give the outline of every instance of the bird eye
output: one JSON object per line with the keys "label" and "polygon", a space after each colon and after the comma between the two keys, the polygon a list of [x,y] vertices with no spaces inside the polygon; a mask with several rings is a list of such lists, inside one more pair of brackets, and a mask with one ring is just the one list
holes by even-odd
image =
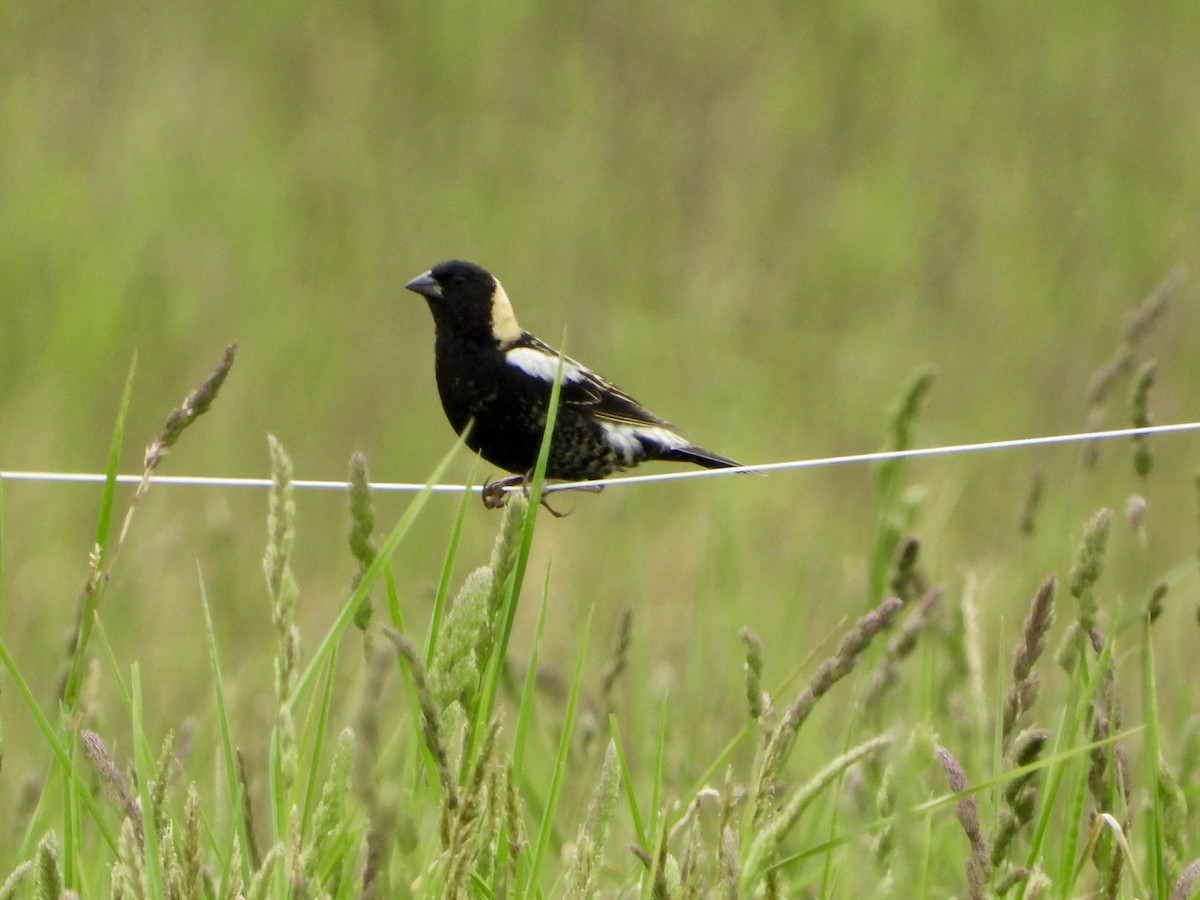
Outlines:
{"label": "bird eye", "polygon": [[456,286],[461,286],[465,285],[466,281],[465,276],[458,274],[452,277],[452,284]]}

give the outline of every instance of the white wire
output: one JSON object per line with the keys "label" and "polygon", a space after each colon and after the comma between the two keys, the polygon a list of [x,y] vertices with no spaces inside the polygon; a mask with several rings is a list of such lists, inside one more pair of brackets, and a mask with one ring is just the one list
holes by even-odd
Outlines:
{"label": "white wire", "polygon": [[[903,450],[882,451],[717,469],[699,469],[547,485],[547,492],[585,487],[651,483],[689,479],[719,477],[741,473],[758,473],[954,454],[1085,442],[1126,437],[1175,433],[1200,430],[1200,421],[1162,425],[972,443]],[[274,482],[269,478],[239,478],[233,477],[153,475],[151,483],[166,485],[270,488]],[[103,483],[107,477],[101,473],[73,473],[26,471],[0,471],[0,481],[76,483]],[[291,483],[294,488],[348,490],[349,484],[344,481],[295,479]],[[419,483],[380,482],[370,484],[372,490],[384,492],[415,492],[425,489],[426,485]],[[434,484],[429,489],[436,493],[463,493],[467,486],[456,484]],[[117,475],[115,481],[121,484],[138,484],[141,480],[141,475]],[[478,493],[482,488],[475,484],[469,489]]]}
{"label": "white wire", "polygon": [[[269,488],[275,482],[270,478],[152,475],[150,481],[155,485],[243,487]],[[102,483],[108,479],[104,473],[73,473],[22,471],[0,471],[0,480],[36,482]],[[346,481],[293,479],[290,483],[293,487],[303,489],[328,489],[347,490],[350,484]],[[371,483],[371,489],[380,491],[417,492],[427,487],[421,483]],[[432,492],[463,492],[465,485],[438,484],[431,487]],[[118,474],[114,480],[120,484],[139,484],[143,476]],[[481,490],[475,485],[472,490]]]}

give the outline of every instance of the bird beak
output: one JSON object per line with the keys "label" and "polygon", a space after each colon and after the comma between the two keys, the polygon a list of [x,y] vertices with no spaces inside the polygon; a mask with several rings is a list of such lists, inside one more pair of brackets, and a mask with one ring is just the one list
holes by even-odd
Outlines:
{"label": "bird beak", "polygon": [[433,277],[430,270],[408,282],[405,286],[406,289],[422,295],[430,299],[439,299],[443,296],[441,287]]}

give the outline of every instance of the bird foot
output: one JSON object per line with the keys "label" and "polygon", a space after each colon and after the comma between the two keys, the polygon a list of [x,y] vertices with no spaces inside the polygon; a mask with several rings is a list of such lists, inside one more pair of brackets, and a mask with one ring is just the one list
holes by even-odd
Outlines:
{"label": "bird foot", "polygon": [[507,488],[523,484],[528,491],[526,476],[519,475],[486,482],[482,490],[482,499],[484,506],[488,509],[496,509],[504,507],[508,500],[508,493]]}
{"label": "bird foot", "polygon": [[[528,498],[533,473],[528,473],[524,475],[513,476],[484,483],[482,491],[482,500],[486,508],[491,509],[503,508],[508,502],[509,487],[520,486]],[[603,490],[604,485],[586,485],[575,487],[568,482],[556,484],[548,487],[548,491],[576,490],[597,493]],[[570,514],[555,509],[548,501],[544,492],[539,503],[556,518],[563,518]]]}

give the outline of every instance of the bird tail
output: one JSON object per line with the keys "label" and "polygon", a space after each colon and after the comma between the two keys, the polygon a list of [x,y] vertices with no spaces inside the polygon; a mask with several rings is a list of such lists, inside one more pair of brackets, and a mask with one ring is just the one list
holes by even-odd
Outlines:
{"label": "bird tail", "polygon": [[681,447],[664,448],[657,458],[662,460],[692,463],[710,469],[736,467],[743,465],[732,459],[720,455],[704,448],[692,445]]}

